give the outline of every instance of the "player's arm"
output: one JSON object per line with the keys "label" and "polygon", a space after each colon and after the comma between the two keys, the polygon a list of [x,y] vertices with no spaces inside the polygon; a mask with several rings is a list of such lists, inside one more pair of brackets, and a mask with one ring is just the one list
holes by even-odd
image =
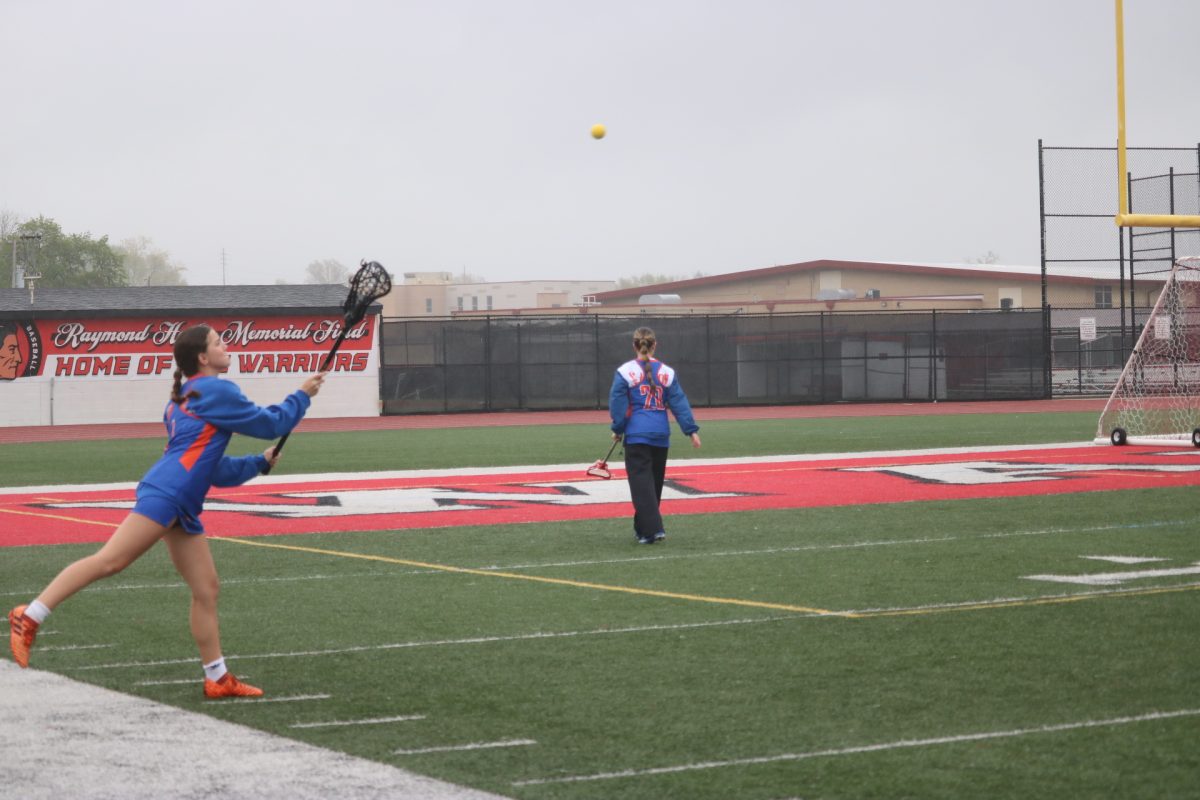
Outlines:
{"label": "player's arm", "polygon": [[629,405],[628,386],[622,374],[618,371],[615,375],[610,391],[609,400],[609,407],[611,422],[611,431],[615,434],[619,435],[624,433],[628,418]]}
{"label": "player's arm", "polygon": [[202,419],[217,427],[261,439],[273,439],[288,433],[303,417],[311,403],[310,396],[304,388],[294,391],[277,405],[259,406],[252,402],[233,384],[227,381],[214,381],[215,386],[206,387],[202,396],[191,401],[189,408]]}
{"label": "player's arm", "polygon": [[666,402],[675,418],[681,430],[685,435],[692,436],[699,432],[699,425],[695,422],[689,402],[678,381],[674,379],[666,389]]}
{"label": "player's arm", "polygon": [[268,460],[264,454],[236,457],[223,457],[217,467],[213,480],[213,485],[220,487],[229,487],[240,486],[264,471],[268,464]]}

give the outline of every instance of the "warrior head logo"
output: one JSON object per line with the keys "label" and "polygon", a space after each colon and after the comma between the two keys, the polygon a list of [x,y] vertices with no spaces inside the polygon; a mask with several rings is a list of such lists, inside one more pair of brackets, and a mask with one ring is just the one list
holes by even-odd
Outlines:
{"label": "warrior head logo", "polygon": [[10,381],[20,377],[37,374],[40,366],[41,355],[40,342],[36,328],[31,322],[27,323],[8,321],[0,321],[0,380]]}

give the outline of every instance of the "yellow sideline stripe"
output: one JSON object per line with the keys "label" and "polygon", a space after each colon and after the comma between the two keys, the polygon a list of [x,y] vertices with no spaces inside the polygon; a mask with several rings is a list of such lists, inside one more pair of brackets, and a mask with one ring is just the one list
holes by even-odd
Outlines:
{"label": "yellow sideline stripe", "polygon": [[1110,592],[1059,597],[1033,598],[1023,600],[989,601],[948,607],[885,610],[854,612],[853,617],[858,618],[913,616],[941,613],[1062,604],[1091,600],[1143,596],[1200,590],[1200,584],[1191,586],[1161,587],[1142,589],[1119,590]]}
{"label": "yellow sideline stripe", "polygon": [[381,562],[448,572],[481,576],[506,578],[559,585],[666,598],[761,608],[829,616],[854,617],[858,615],[848,612],[838,612],[817,608],[793,605],[652,590],[491,570],[484,570],[381,556],[329,550],[301,546],[266,543],[231,537],[213,537],[213,541],[225,541],[251,546]]}
{"label": "yellow sideline stripe", "polygon": [[211,537],[215,541],[225,541],[252,546],[382,562],[455,573],[508,578],[561,585],[650,596],[753,607],[856,619],[904,616],[923,616],[943,613],[1052,605],[1102,599],[1156,595],[1200,590],[1200,585],[1121,590],[1106,593],[983,602],[952,606],[904,609],[883,609],[875,611],[838,611],[809,607],[643,589],[489,570],[483,570],[380,556],[290,545],[272,544],[230,537]]}
{"label": "yellow sideline stripe", "polygon": [[[1147,596],[1200,590],[1200,585],[1121,590],[1111,592],[1070,596],[972,603],[957,606],[849,612],[840,612],[818,608],[642,589],[488,570],[483,570],[386,557],[289,545],[271,544],[231,537],[209,536],[210,541],[225,541],[251,546],[390,563],[447,572],[498,577],[650,596],[753,607],[856,619],[903,616],[921,616],[944,613],[1063,604],[1091,600],[1114,598]],[[114,528],[119,526],[115,523],[0,508],[0,512],[69,521]]]}
{"label": "yellow sideline stripe", "polygon": [[30,516],[42,518],[60,520],[114,528],[118,527],[118,523],[107,522],[90,520],[68,516],[42,513],[14,510],[12,509],[0,508],[0,513],[5,513]]}

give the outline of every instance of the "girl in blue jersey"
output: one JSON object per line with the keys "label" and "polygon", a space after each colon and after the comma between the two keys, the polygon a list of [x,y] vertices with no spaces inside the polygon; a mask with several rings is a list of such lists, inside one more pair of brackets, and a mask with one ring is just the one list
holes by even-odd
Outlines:
{"label": "girl in blue jersey", "polygon": [[264,439],[275,439],[295,428],[321,387],[326,373],[314,374],[278,405],[261,408],[245,397],[234,383],[219,378],[229,368],[231,358],[221,337],[207,325],[199,325],[182,331],[174,345],[175,373],[172,394],[163,416],[169,437],[166,450],[138,484],[134,508],[99,551],[66,567],[33,602],[15,608],[9,613],[11,646],[16,662],[26,668],[37,629],[56,606],[91,583],[120,572],[160,540],[164,540],[173,563],[191,590],[190,627],[199,649],[205,674],[204,690],[206,697],[259,696],[262,690],[237,680],[226,668],[220,645],[217,611],[218,576],[200,518],[203,502],[210,486],[239,486],[278,461],[271,447],[261,455],[228,457],[223,454],[234,432]]}
{"label": "girl in blue jersey", "polygon": [[672,368],[653,357],[656,347],[655,332],[647,327],[639,327],[633,334],[633,347],[636,357],[618,368],[610,391],[609,406],[614,442],[624,437],[625,466],[634,510],[634,532],[638,544],[650,544],[664,540],[666,536],[659,508],[668,456],[670,427],[667,411],[668,407],[684,434],[689,436],[695,449],[701,447],[701,442],[688,400]]}

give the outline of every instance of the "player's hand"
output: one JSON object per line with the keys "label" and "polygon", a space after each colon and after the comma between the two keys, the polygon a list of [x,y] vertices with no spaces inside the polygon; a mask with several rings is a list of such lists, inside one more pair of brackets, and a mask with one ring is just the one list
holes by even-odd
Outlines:
{"label": "player's hand", "polygon": [[311,398],[316,396],[319,392],[328,373],[329,372],[320,372],[311,376],[304,382],[300,388]]}
{"label": "player's hand", "polygon": [[277,453],[274,445],[266,449],[263,454],[267,461],[269,468],[273,468],[277,463],[282,453]]}
{"label": "player's hand", "polygon": [[693,448],[698,449],[701,447],[701,440],[698,432],[691,434],[690,438],[691,438]]}
{"label": "player's hand", "polygon": [[612,436],[612,440],[615,442],[620,442],[622,438],[622,434],[617,433],[613,433]]}

